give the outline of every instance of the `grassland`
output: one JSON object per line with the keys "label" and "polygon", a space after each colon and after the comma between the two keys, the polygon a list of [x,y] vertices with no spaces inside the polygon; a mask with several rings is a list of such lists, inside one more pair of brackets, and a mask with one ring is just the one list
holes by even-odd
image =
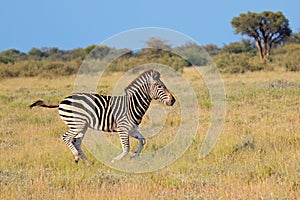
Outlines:
{"label": "grassland", "polygon": [[[88,165],[82,162],[74,164],[70,152],[60,138],[67,128],[59,118],[56,110],[37,109],[31,110],[27,106],[35,100],[40,99],[56,103],[72,92],[75,76],[51,78],[15,78],[0,80],[0,161],[0,199],[7,199],[297,199],[300,195],[300,74],[289,72],[257,72],[234,75],[226,74],[222,75],[226,89],[227,103],[227,113],[224,128],[216,146],[210,154],[201,160],[198,156],[201,144],[209,125],[210,109],[209,96],[204,83],[199,85],[199,78],[189,69],[184,71],[186,78],[190,80],[195,90],[198,94],[198,99],[201,110],[201,123],[194,142],[181,158],[171,165],[153,173],[137,174],[128,174],[116,171],[102,164],[91,155],[87,154],[90,161]],[[158,142],[164,142],[164,137],[159,139],[155,138],[149,139],[144,151],[151,151],[152,145]],[[112,80],[119,74],[111,74],[104,78]]]}

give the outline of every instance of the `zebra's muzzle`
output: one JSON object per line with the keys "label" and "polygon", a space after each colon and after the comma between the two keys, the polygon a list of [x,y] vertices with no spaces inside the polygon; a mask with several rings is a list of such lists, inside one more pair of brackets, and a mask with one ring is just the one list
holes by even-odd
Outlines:
{"label": "zebra's muzzle", "polygon": [[173,106],[173,105],[175,102],[176,101],[174,97],[170,94],[169,93],[168,98],[169,98],[167,103],[165,104],[168,106]]}

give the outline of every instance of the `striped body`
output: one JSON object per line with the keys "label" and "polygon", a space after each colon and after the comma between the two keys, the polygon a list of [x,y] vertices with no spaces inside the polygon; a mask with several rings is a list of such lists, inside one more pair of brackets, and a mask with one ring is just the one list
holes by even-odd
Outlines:
{"label": "striped body", "polygon": [[[90,128],[102,131],[109,132],[118,132],[118,130],[127,130],[129,131],[137,127],[141,122],[143,116],[147,110],[149,106],[151,101],[150,97],[143,100],[143,103],[138,103],[138,101],[142,101],[134,96],[106,96],[97,94],[83,93],[76,93],[71,96],[65,98],[59,105],[59,114],[62,120],[72,129],[76,129],[78,126],[78,124],[85,124]],[[135,108],[130,111],[129,113],[129,108]]]}
{"label": "striped body", "polygon": [[[117,116],[112,113],[120,113],[119,118],[125,115],[125,111],[119,108],[123,107],[126,103],[124,97],[120,96],[116,97],[94,94],[78,93],[73,95],[66,98],[60,103],[59,108],[59,114],[62,120],[71,128],[78,126],[78,123],[82,123],[87,124],[89,128],[109,132],[117,131],[116,126]],[[115,105],[121,105],[119,106],[113,106]]]}

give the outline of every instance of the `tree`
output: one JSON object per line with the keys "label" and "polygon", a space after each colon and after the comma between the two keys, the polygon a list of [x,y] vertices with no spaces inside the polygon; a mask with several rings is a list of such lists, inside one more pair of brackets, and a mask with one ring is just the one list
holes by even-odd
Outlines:
{"label": "tree", "polygon": [[40,49],[36,48],[32,48],[28,53],[29,56],[33,58],[39,60],[37,59],[41,59],[44,55],[44,54]]}
{"label": "tree", "polygon": [[220,51],[220,49],[217,45],[213,44],[206,44],[208,45],[204,45],[203,48],[207,51],[209,55],[213,56],[217,55]]}
{"label": "tree", "polygon": [[229,45],[224,45],[222,49],[222,52],[234,53],[238,54],[239,53],[249,52],[252,51],[253,47],[253,46],[250,40],[243,39],[242,42],[234,42],[227,44]]}
{"label": "tree", "polygon": [[208,61],[208,56],[206,51],[204,51],[204,48],[193,42],[187,42],[187,43],[181,46],[174,48],[174,51],[180,55],[182,55],[186,57],[187,61],[191,63],[193,65],[200,66],[204,66],[208,64],[209,60]]}
{"label": "tree", "polygon": [[249,12],[246,14],[240,14],[239,16],[232,19],[231,24],[235,29],[235,33],[238,34],[247,35],[255,40],[259,53],[261,60],[268,60],[270,53],[272,47],[276,44],[283,44],[284,40],[291,35],[291,30],[289,27],[289,22],[287,18],[281,12],[277,12],[265,11],[261,13]]}
{"label": "tree", "polygon": [[154,37],[149,38],[146,42],[145,42],[148,48],[153,48],[157,49],[170,50],[171,48],[171,46],[167,44],[167,41],[163,39]]}
{"label": "tree", "polygon": [[89,50],[93,47],[91,46],[87,48],[90,48],[85,50],[90,52],[89,53],[90,58],[96,59],[100,59],[100,60],[106,57],[109,53],[111,49],[107,46],[103,45],[100,46],[96,46],[91,50]]}

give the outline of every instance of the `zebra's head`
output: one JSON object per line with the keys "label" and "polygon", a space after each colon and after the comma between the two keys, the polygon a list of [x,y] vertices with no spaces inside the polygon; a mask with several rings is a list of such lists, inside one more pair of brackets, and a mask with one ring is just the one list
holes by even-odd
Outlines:
{"label": "zebra's head", "polygon": [[165,85],[160,79],[160,73],[156,71],[152,70],[151,73],[149,84],[149,87],[150,91],[149,91],[151,99],[157,100],[162,103],[168,106],[172,106],[175,102],[175,100],[174,96],[170,93]]}

